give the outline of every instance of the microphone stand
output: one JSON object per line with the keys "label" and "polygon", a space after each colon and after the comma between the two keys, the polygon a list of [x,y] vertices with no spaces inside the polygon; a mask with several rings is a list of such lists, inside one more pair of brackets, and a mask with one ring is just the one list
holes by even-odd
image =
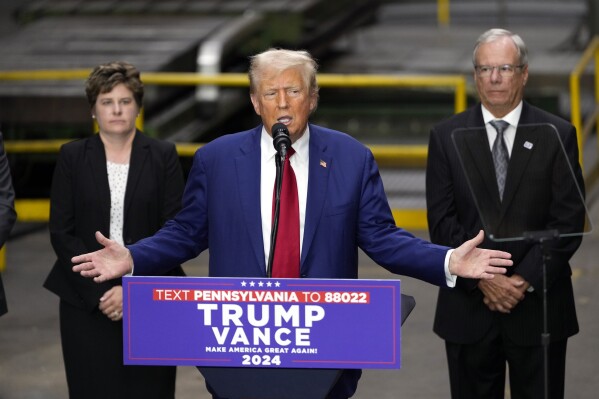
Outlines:
{"label": "microphone stand", "polygon": [[275,186],[275,207],[273,217],[270,239],[270,245],[268,262],[267,269],[267,277],[272,278],[272,267],[276,244],[276,239],[278,230],[280,209],[280,198],[282,183],[282,178],[284,170],[284,164],[281,155],[278,151],[275,156],[276,171]]}
{"label": "microphone stand", "polygon": [[542,291],[543,321],[543,330],[541,336],[541,340],[543,348],[544,364],[544,398],[549,399],[549,354],[550,334],[548,330],[547,299],[547,286],[546,265],[551,257],[549,250],[544,244],[555,239],[559,238],[559,232],[555,229],[549,230],[524,232],[524,236],[526,241],[539,244],[542,255],[542,280],[543,284]]}

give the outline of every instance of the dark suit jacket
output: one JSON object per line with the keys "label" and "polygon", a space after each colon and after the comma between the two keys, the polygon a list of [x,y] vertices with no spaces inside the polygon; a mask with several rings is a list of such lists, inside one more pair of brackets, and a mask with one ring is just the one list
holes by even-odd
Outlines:
{"label": "dark suit jacket", "polygon": [[[8,238],[11,230],[16,220],[16,213],[14,207],[14,200],[15,196],[12,184],[10,171],[7,158],[4,149],[2,134],[0,133],[0,248],[4,245]],[[1,277],[0,275],[0,316],[7,312],[7,303]]]}
{"label": "dark suit jacket", "polygon": [[[48,289],[70,304],[91,312],[97,309],[100,297],[113,286],[122,284],[120,279],[99,284],[72,271],[71,258],[76,255],[101,249],[95,238],[95,231],[100,231],[108,238],[110,217],[110,196],[104,147],[99,136],[95,136],[62,145],[54,175],[51,194],[50,227],[51,243],[57,255],[57,259],[44,285]],[[137,131],[133,144],[125,197],[123,235],[126,244],[131,244],[154,233],[179,210],[184,178],[174,144],[151,139]],[[177,265],[171,273],[175,275],[183,275],[182,269]]]}
{"label": "dark suit jacket", "polygon": [[[309,174],[304,236],[301,257],[301,278],[358,278],[358,246],[377,263],[394,273],[408,275],[438,285],[445,285],[444,262],[448,248],[428,243],[397,227],[391,213],[377,166],[370,150],[346,134],[310,124],[309,163]],[[260,141],[262,125],[251,130],[218,138],[197,151],[185,190],[182,211],[154,236],[129,247],[135,264],[134,274],[152,274],[162,272],[166,265],[181,263],[196,256],[209,247],[210,257],[209,275],[216,277],[266,277],[266,270],[261,222],[260,195]],[[334,390],[342,397],[349,397],[355,391],[360,370],[345,371]]]}
{"label": "dark suit jacket", "polygon": [[[476,192],[476,199],[485,216],[486,226],[509,237],[518,232],[557,229],[561,232],[582,232],[586,213],[580,193],[574,183],[575,179],[583,191],[582,173],[578,162],[578,151],[575,128],[565,121],[524,102],[509,165],[503,202],[500,202],[493,165],[480,104],[437,125],[431,130],[426,180],[428,219],[431,240],[439,244],[453,246],[474,236],[483,227],[476,205],[451,137],[454,129],[477,128],[478,134],[470,134],[465,142],[470,159],[467,170]],[[486,238],[483,247],[505,250],[512,254],[514,264],[507,273],[522,275],[535,289],[508,314],[491,312],[483,302],[482,292],[477,288],[477,280],[458,278],[456,289],[440,289],[434,325],[434,330],[441,338],[456,343],[473,343],[479,341],[493,325],[519,345],[537,345],[541,343],[542,321],[542,258],[539,245],[525,241],[495,242]],[[548,244],[551,258],[547,263],[549,330],[552,340],[564,339],[578,331],[572,287],[569,260],[582,241],[580,236],[573,238],[563,238]],[[557,168],[558,140],[548,140],[549,130],[524,128],[529,124],[550,124],[555,126],[575,175],[574,179],[566,167]]]}

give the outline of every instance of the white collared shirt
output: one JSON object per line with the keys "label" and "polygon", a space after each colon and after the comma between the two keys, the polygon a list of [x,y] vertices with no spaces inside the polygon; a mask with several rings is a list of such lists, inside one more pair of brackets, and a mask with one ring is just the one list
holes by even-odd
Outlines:
{"label": "white collared shirt", "polygon": [[517,107],[513,109],[510,113],[501,118],[497,118],[491,114],[492,113],[483,106],[482,107],[482,113],[487,133],[490,149],[492,149],[493,144],[497,136],[497,132],[493,126],[489,122],[493,120],[501,119],[509,123],[509,125],[503,133],[504,138],[508,151],[509,156],[511,157],[513,146],[515,139],[516,131],[522,110],[523,104],[521,100]]}
{"label": "white collared shirt", "polygon": [[[273,145],[273,140],[264,127],[261,134],[261,175],[260,194],[262,229],[265,259],[267,266],[270,249],[270,240],[272,221],[272,206],[273,192],[276,175],[275,155],[276,151]],[[300,255],[302,250],[305,221],[308,183],[309,161],[309,140],[310,134],[308,125],[304,133],[292,146],[296,153],[290,158],[290,162],[296,177],[298,188],[300,224]]]}

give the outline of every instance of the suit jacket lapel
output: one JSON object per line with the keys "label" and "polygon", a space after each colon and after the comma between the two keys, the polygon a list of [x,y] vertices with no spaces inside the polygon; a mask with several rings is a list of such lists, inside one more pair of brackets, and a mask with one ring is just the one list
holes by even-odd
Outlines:
{"label": "suit jacket lapel", "polygon": [[235,157],[236,175],[236,184],[239,189],[239,193],[241,200],[240,206],[245,219],[246,227],[256,258],[257,264],[261,269],[260,273],[265,274],[266,270],[262,229],[260,197],[260,159],[261,155],[260,140],[262,129],[262,124],[253,131],[245,142],[240,147],[240,155]]}
{"label": "suit jacket lapel", "polygon": [[537,129],[529,124],[528,104],[524,103],[513,146],[507,173],[504,197],[500,219],[505,215],[505,213],[513,199],[518,187],[521,182],[528,163],[534,151],[538,148],[537,143]]}
{"label": "suit jacket lapel", "polygon": [[301,268],[312,244],[315,233],[319,223],[322,219],[323,208],[326,198],[330,168],[334,167],[333,160],[327,154],[327,145],[318,127],[310,124],[309,163],[309,168],[308,187],[303,241],[301,259]]}
{"label": "suit jacket lapel", "polygon": [[128,211],[133,201],[138,184],[145,164],[149,155],[149,147],[145,137],[140,132],[136,132],[132,145],[127,182],[124,205],[124,218],[126,219]]}
{"label": "suit jacket lapel", "polygon": [[[499,198],[499,194],[493,161],[485,125],[482,113],[481,104],[479,103],[471,114],[467,122],[468,129],[471,129],[472,139],[466,140],[469,156],[471,156],[476,169],[472,171],[464,171],[466,174],[471,173],[479,173],[487,195],[486,198],[478,187],[473,187],[476,192],[476,196],[475,200],[479,202],[485,202],[484,207],[488,211],[488,207],[486,202],[491,202],[498,213],[501,205]],[[469,165],[463,165],[467,168]],[[481,203],[479,207],[484,205]]]}
{"label": "suit jacket lapel", "polygon": [[101,214],[101,220],[106,221],[106,225],[100,229],[103,234],[109,234],[110,207],[111,199],[107,173],[105,149],[99,135],[96,135],[88,140],[86,147],[86,159],[88,167],[91,172],[91,176],[93,180],[93,186],[97,192],[97,196],[101,205],[98,210]]}
{"label": "suit jacket lapel", "polygon": [[[469,133],[473,136],[465,140],[465,142],[471,162],[464,159],[464,168],[468,169],[472,168],[472,170],[466,170],[465,174],[479,173],[488,197],[494,202],[498,210],[499,208],[499,195],[495,172],[486,132],[486,128],[479,128]],[[477,186],[472,188],[476,191],[477,201],[485,200]]]}

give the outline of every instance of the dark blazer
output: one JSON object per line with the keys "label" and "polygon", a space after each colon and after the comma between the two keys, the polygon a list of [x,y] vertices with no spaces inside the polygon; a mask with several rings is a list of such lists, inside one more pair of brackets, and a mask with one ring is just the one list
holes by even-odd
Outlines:
{"label": "dark blazer", "polygon": [[[101,249],[95,238],[95,231],[100,231],[107,237],[109,233],[111,200],[104,147],[99,135],[63,145],[55,168],[51,192],[50,237],[57,259],[44,284],[45,287],[60,297],[60,326],[62,347],[70,398],[174,398],[176,367],[124,366],[122,362],[122,322],[111,321],[98,310],[99,298],[112,287],[121,284],[120,278],[99,284],[72,272],[71,258],[78,254]],[[123,237],[125,243],[131,244],[154,233],[179,210],[183,186],[183,175],[175,146],[171,143],[155,140],[137,132],[133,141],[129,165],[124,204]],[[181,267],[176,265],[166,274],[183,275]]]}
{"label": "dark blazer", "polygon": [[[471,166],[467,170],[476,192],[476,199],[486,218],[486,225],[511,237],[517,232],[557,229],[561,232],[582,232],[585,218],[585,210],[581,195],[568,168],[555,168],[558,151],[557,140],[548,140],[542,132],[549,134],[547,130],[522,127],[529,124],[550,124],[556,127],[580,189],[584,188],[578,157],[576,134],[574,127],[562,119],[524,102],[508,169],[503,202],[500,202],[491,155],[480,104],[437,125],[431,130],[426,179],[426,191],[429,228],[432,242],[444,245],[454,246],[474,236],[483,226],[474,200],[451,137],[454,129],[477,128],[478,134],[471,134],[463,144],[467,145]],[[511,252],[515,265],[508,269],[508,274],[519,274],[535,288],[508,314],[490,311],[483,302],[483,294],[477,287],[478,280],[458,278],[455,290],[440,288],[433,330],[446,341],[465,344],[478,342],[493,325],[519,345],[540,345],[542,328],[542,256],[538,245],[522,241],[495,242],[486,238],[482,246]],[[578,332],[569,260],[582,241],[579,237],[563,238],[548,244],[552,256],[547,265],[549,330],[552,340],[561,340]]]}
{"label": "dark blazer", "polygon": [[[346,134],[310,124],[308,189],[300,275],[305,278],[358,278],[358,248],[362,249],[376,262],[394,273],[412,276],[437,285],[445,285],[444,262],[448,248],[428,243],[397,227],[389,207],[377,166],[370,150]],[[209,276],[218,277],[266,277],[266,270],[261,222],[260,195],[260,141],[262,125],[251,130],[218,138],[196,152],[185,190],[182,211],[154,236],[129,247],[135,264],[134,274],[153,274],[162,272],[166,265],[182,263],[209,248],[210,256]],[[359,370],[346,371],[335,388],[336,396],[348,398],[355,390],[360,374]]]}
{"label": "dark blazer", "polygon": [[[2,133],[0,131],[0,248],[4,245],[8,238],[11,230],[16,220],[16,214],[14,204],[15,193],[12,184],[10,171],[7,158],[4,149]],[[0,275],[0,316],[4,314],[8,311],[7,307],[7,303],[1,277]]]}
{"label": "dark blazer", "polygon": [[[72,305],[91,311],[97,308],[100,297],[113,286],[121,284],[120,278],[99,284],[72,271],[72,256],[101,249],[95,238],[95,232],[99,231],[108,237],[110,217],[110,196],[104,147],[99,136],[95,136],[62,145],[54,176],[51,195],[50,226],[51,243],[57,255],[57,259],[44,285],[48,289]],[[124,244],[132,244],[154,233],[180,209],[180,202],[183,185],[183,177],[178,157],[173,144],[152,139],[138,132],[133,141],[125,198],[123,232]],[[170,272],[174,275],[184,275],[179,265],[175,265],[175,270]]]}

